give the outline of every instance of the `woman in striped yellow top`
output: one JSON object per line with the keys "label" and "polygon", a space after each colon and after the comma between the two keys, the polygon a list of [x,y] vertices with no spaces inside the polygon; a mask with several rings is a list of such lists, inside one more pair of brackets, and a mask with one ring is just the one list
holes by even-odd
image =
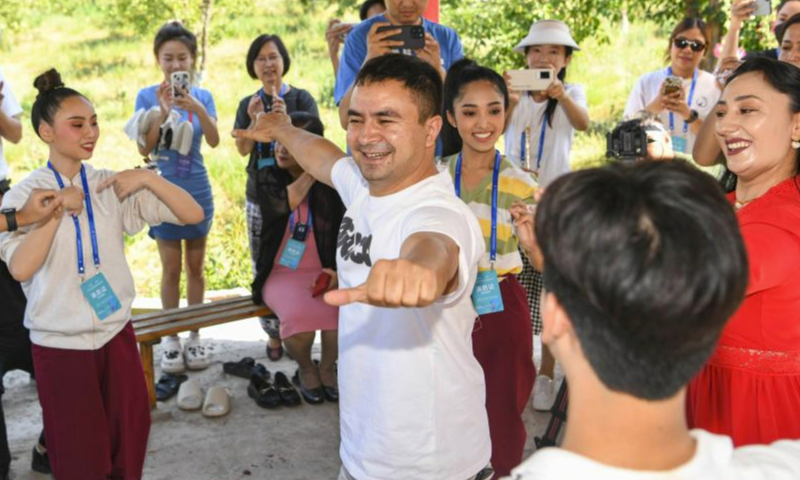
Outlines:
{"label": "woman in striped yellow top", "polygon": [[470,60],[462,60],[450,67],[445,84],[445,101],[444,152],[453,154],[446,158],[448,170],[453,177],[456,194],[469,206],[480,222],[486,241],[486,253],[480,261],[478,281],[473,292],[473,301],[479,315],[473,333],[473,351],[484,370],[486,381],[486,400],[492,444],[492,464],[498,477],[506,476],[522,459],[526,435],[522,414],[531,392],[535,376],[535,369],[532,359],[532,333],[529,308],[525,291],[516,278],[523,265],[518,249],[519,241],[511,211],[515,203],[533,204],[537,185],[531,176],[495,151],[495,144],[503,132],[505,116],[508,105],[508,92],[505,81],[497,73]]}

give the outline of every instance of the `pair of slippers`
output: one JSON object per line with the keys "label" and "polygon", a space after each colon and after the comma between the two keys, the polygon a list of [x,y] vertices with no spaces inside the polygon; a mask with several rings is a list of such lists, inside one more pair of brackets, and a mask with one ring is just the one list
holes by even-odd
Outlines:
{"label": "pair of slippers", "polygon": [[270,375],[265,366],[261,364],[256,364],[254,359],[251,357],[245,357],[237,362],[225,362],[223,365],[223,371],[227,374],[250,380],[253,375],[259,376],[265,379],[269,379]]}
{"label": "pair of slippers", "polygon": [[178,393],[177,404],[180,409],[190,411],[197,410],[202,408],[202,414],[206,417],[219,417],[229,414],[231,407],[231,400],[230,395],[226,388],[221,386],[214,386],[209,389],[204,398],[201,388],[194,379],[183,382],[180,386]]}

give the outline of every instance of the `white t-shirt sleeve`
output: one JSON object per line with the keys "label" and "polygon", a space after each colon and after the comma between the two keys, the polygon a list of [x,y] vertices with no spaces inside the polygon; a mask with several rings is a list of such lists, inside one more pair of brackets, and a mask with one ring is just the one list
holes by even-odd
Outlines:
{"label": "white t-shirt sleeve", "polygon": [[2,92],[3,98],[1,107],[3,112],[9,117],[13,117],[21,114],[23,111],[17,99],[13,93],[8,82],[0,71],[0,82],[3,82]]}
{"label": "white t-shirt sleeve", "polygon": [[733,467],[738,470],[756,471],[761,475],[753,478],[760,478],[772,480],[794,480],[800,478],[800,440],[781,440],[769,445],[756,445],[744,447],[735,450],[733,456]]}
{"label": "white t-shirt sleeve", "polygon": [[483,252],[483,240],[475,220],[475,229],[470,227],[470,221],[465,221],[464,212],[444,206],[426,206],[415,209],[406,216],[401,225],[401,238],[406,239],[412,235],[425,232],[445,235],[454,241],[459,249],[458,286],[454,291],[439,300],[446,305],[456,302],[465,294],[471,294],[467,290],[470,286],[472,273],[476,271],[478,262]]}
{"label": "white t-shirt sleeve", "polygon": [[568,94],[571,98],[575,104],[587,110],[587,98],[586,93],[583,86],[579,84],[570,84],[568,90]]}
{"label": "white t-shirt sleeve", "polygon": [[142,230],[146,225],[155,226],[164,223],[170,223],[178,225],[183,225],[171,210],[153,193],[150,190],[144,189],[125,199],[121,204],[121,208],[123,224],[123,228],[126,234],[133,235]]}
{"label": "white t-shirt sleeve", "polygon": [[644,97],[644,88],[645,78],[641,77],[636,83],[630,94],[623,116],[627,117],[637,112],[646,108],[647,101]]}
{"label": "white t-shirt sleeve", "polygon": [[331,171],[331,179],[334,187],[342,200],[345,207],[349,208],[351,204],[358,194],[369,188],[359,169],[355,161],[352,157],[344,157],[336,162]]}

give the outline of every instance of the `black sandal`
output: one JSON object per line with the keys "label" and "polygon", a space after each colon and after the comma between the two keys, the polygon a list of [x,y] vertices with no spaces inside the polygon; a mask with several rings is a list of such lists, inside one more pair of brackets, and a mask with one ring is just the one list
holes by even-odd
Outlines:
{"label": "black sandal", "polygon": [[223,365],[223,371],[228,374],[242,378],[250,379],[252,373],[255,366],[255,360],[250,357],[245,357],[237,362],[225,362]]}
{"label": "black sandal", "polygon": [[270,409],[279,407],[281,404],[281,396],[279,392],[273,384],[269,383],[269,381],[256,373],[254,373],[251,377],[250,383],[248,387],[248,395],[255,400],[256,404],[261,407]]}
{"label": "black sandal", "polygon": [[291,384],[286,376],[283,372],[276,372],[275,377],[274,384],[280,394],[283,405],[288,406],[296,406],[301,404],[300,396],[296,390]]}
{"label": "black sandal", "polygon": [[270,361],[275,362],[280,361],[284,354],[284,351],[282,343],[279,347],[274,348],[270,346],[267,342],[266,352],[268,357]]}
{"label": "black sandal", "polygon": [[159,401],[166,401],[177,393],[181,384],[189,378],[183,374],[173,374],[167,373],[160,378],[155,387],[156,393],[156,399]]}

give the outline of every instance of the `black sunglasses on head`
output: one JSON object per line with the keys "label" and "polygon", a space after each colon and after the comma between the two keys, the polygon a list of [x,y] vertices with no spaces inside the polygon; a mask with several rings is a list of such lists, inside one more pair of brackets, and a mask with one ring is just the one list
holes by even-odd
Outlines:
{"label": "black sunglasses on head", "polygon": [[703,43],[698,41],[690,40],[683,38],[676,38],[672,41],[674,45],[677,49],[682,50],[689,46],[693,52],[700,52],[705,50],[706,45]]}

